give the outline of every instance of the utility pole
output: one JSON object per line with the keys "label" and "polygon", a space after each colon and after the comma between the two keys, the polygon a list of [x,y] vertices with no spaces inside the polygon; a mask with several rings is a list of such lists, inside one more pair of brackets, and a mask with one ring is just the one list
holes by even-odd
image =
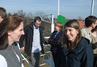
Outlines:
{"label": "utility pole", "polygon": [[94,0],[92,0],[91,7],[91,14],[89,15],[93,15],[94,4]]}
{"label": "utility pole", "polygon": [[51,34],[54,30],[54,15],[52,14],[50,14],[52,18],[51,25]]}
{"label": "utility pole", "polygon": [[60,6],[60,0],[58,0],[58,14],[59,16]]}

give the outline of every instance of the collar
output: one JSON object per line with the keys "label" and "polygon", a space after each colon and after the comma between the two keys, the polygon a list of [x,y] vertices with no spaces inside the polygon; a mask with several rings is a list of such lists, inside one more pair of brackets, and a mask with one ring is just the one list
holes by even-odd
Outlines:
{"label": "collar", "polygon": [[61,31],[57,31],[56,34],[57,34]]}
{"label": "collar", "polygon": [[79,44],[72,50],[69,52],[74,52],[76,54],[80,53],[85,47],[86,46],[90,43],[86,38],[82,37],[82,38]]}
{"label": "collar", "polygon": [[91,30],[90,32],[85,26],[86,32],[88,32],[88,34],[91,34]]}
{"label": "collar", "polygon": [[40,29],[38,28],[40,27],[36,28],[34,24],[33,27],[35,29]]}

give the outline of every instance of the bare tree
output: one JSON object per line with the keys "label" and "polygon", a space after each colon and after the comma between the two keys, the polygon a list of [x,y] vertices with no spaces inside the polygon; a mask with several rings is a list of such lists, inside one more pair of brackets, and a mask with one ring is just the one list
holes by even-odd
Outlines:
{"label": "bare tree", "polygon": [[83,20],[80,16],[77,18],[79,21]]}
{"label": "bare tree", "polygon": [[20,10],[17,12],[18,16],[19,16],[23,18],[27,15],[25,14],[27,13],[23,12],[23,10]]}
{"label": "bare tree", "polygon": [[32,18],[34,18],[34,14],[30,13],[29,14],[28,12],[27,17]]}
{"label": "bare tree", "polygon": [[37,12],[36,11],[35,16],[39,16],[44,19],[48,16],[43,12]]}

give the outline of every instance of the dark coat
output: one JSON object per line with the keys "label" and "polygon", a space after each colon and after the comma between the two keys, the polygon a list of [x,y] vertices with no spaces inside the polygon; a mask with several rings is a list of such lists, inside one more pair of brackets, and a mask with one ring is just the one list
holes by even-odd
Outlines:
{"label": "dark coat", "polygon": [[48,42],[51,46],[51,49],[52,53],[56,53],[60,50],[59,49],[62,45],[61,44],[63,35],[63,31],[60,31],[55,38],[55,35],[57,31],[54,31],[51,35],[48,41]]}
{"label": "dark coat", "polygon": [[[34,30],[33,25],[33,21],[32,23],[28,25],[24,28],[24,33],[26,34],[21,36],[19,44],[20,44],[20,47],[23,47],[23,45],[24,47],[23,42],[25,38],[25,51],[28,56],[31,56],[31,52],[33,44],[32,45],[33,39],[33,28]],[[44,53],[43,44],[44,41],[45,43],[44,37],[43,39],[42,29],[43,28],[39,27],[40,37],[40,44],[42,49],[42,53]]]}
{"label": "dark coat", "polygon": [[82,39],[78,45],[77,46],[77,47],[72,50],[67,52],[68,51],[64,50],[64,57],[60,59],[64,59],[62,65],[63,63],[63,67],[93,67],[93,51],[91,47],[91,45],[89,41],[90,40],[88,40],[84,38],[82,38]]}
{"label": "dark coat", "polygon": [[60,49],[62,49],[61,46],[62,46],[61,42],[62,42],[63,35],[63,31],[61,31],[57,34],[56,38],[55,36],[57,31],[54,31],[51,35],[49,40],[48,41],[48,42],[51,46],[51,50],[53,58],[55,65],[55,67],[60,67],[61,63],[60,62],[60,57],[61,57],[59,53],[60,53]]}

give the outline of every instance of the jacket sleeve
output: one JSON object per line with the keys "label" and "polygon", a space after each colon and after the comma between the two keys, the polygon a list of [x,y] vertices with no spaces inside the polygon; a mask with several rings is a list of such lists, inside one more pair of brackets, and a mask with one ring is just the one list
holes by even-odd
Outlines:
{"label": "jacket sleeve", "polygon": [[81,67],[93,67],[93,51],[91,47],[91,43],[88,47],[87,45],[85,51],[87,52],[85,52],[81,61]]}
{"label": "jacket sleeve", "polygon": [[53,40],[49,41],[49,44],[53,46],[58,46],[62,43],[60,41],[56,41]]}
{"label": "jacket sleeve", "polygon": [[28,26],[24,28],[24,32],[25,34],[21,36],[21,37],[19,41],[20,48],[22,48],[24,45],[23,44],[26,34],[27,34]]}
{"label": "jacket sleeve", "polygon": [[53,37],[53,34],[52,34],[48,41],[49,44],[53,46],[62,46],[59,44],[61,44],[63,36],[63,35],[62,33],[58,40],[55,40],[51,37]]}
{"label": "jacket sleeve", "polygon": [[51,33],[50,38],[48,40],[48,44],[53,45],[51,44],[56,44],[52,41],[55,41],[53,39],[53,35],[54,33],[55,32]]}
{"label": "jacket sleeve", "polygon": [[22,48],[24,46],[23,43],[25,37],[26,36],[22,35],[19,42],[20,48]]}
{"label": "jacket sleeve", "polygon": [[40,28],[41,32],[40,30],[42,42],[45,44],[47,44],[47,42],[44,37],[43,35],[43,31],[41,27]]}

